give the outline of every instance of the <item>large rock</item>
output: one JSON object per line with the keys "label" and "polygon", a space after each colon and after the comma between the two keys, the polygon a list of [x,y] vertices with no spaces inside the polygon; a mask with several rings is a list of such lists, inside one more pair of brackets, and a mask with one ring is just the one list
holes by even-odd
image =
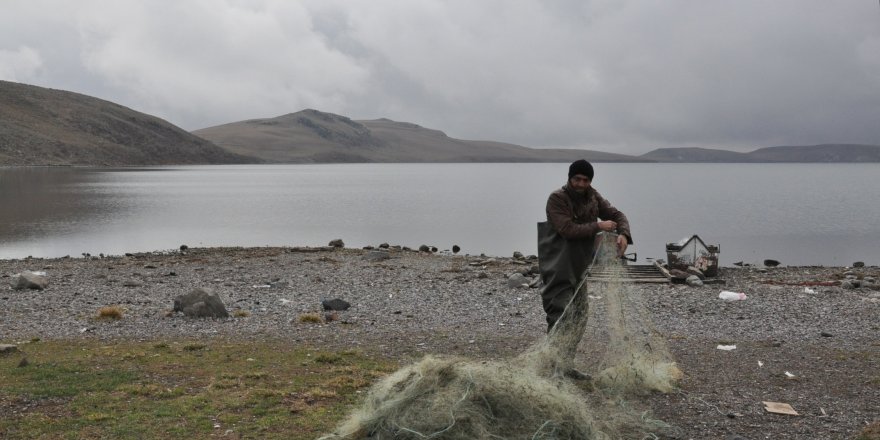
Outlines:
{"label": "large rock", "polygon": [[329,242],[328,246],[335,248],[344,248],[344,243],[342,239],[334,239]]}
{"label": "large rock", "polygon": [[174,299],[174,312],[183,312],[185,316],[200,318],[204,317],[217,318],[227,318],[229,315],[224,305],[219,296],[207,289],[200,288],[196,288],[189,293],[178,297]]}
{"label": "large rock", "polygon": [[12,287],[16,290],[32,289],[39,290],[44,290],[49,284],[45,274],[32,272],[22,272],[22,273],[15,275],[12,280]]}
{"label": "large rock", "polygon": [[344,311],[350,308],[351,305],[347,301],[337,298],[333,299],[327,300],[321,300],[322,308],[326,311]]}
{"label": "large rock", "polygon": [[533,281],[526,277],[521,273],[513,273],[508,279],[507,283],[508,287],[513,288],[527,286]]}
{"label": "large rock", "polygon": [[686,282],[689,286],[694,287],[700,287],[704,285],[704,282],[696,275],[690,275],[690,276],[686,278]]}

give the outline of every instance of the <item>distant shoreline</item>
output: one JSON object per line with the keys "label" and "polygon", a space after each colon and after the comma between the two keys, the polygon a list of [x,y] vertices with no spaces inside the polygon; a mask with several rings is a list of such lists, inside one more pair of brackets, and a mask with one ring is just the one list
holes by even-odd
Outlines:
{"label": "distant shoreline", "polygon": [[[67,255],[59,257],[39,257],[29,256],[17,258],[0,258],[0,262],[12,262],[35,261],[47,262],[71,260],[105,260],[157,258],[176,257],[184,257],[192,253],[217,255],[243,253],[281,252],[294,253],[348,252],[363,253],[373,250],[384,250],[373,246],[358,248],[349,247],[335,248],[328,246],[216,246],[212,247],[188,247],[184,250],[173,249],[131,252],[120,254],[103,254]],[[440,258],[456,258],[489,259],[500,261],[516,262],[517,259],[509,256],[464,253],[454,254],[448,251],[425,252],[405,246],[393,245],[389,251],[403,256],[408,255],[432,256]],[[776,268],[747,262],[742,264],[721,265],[721,269],[765,271]],[[827,265],[782,265],[776,267],[790,269],[827,269],[848,270],[853,266]],[[866,264],[863,269],[872,269],[880,267]],[[641,262],[633,265],[646,265]],[[521,264],[526,264],[526,259]]]}

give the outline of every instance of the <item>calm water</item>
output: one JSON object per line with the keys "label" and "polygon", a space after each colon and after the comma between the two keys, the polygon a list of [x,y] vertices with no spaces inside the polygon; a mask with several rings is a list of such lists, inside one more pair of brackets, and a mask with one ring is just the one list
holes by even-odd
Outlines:
{"label": "calm water", "polygon": [[[127,252],[175,249],[181,245],[200,246],[326,245],[331,239],[342,238],[349,248],[388,243],[414,247],[425,244],[448,250],[457,243],[464,253],[509,256],[515,249],[527,254],[536,253],[536,222],[543,220],[547,195],[564,183],[568,164],[348,164],[318,165],[200,166],[121,169],[43,168],[0,168],[0,258],[79,256],[83,253],[117,255]],[[696,233],[709,244],[720,244],[721,265],[774,258],[788,265],[848,265],[857,260],[880,265],[880,164],[597,164],[594,186],[630,218],[640,264],[650,258],[665,258],[665,244]]]}

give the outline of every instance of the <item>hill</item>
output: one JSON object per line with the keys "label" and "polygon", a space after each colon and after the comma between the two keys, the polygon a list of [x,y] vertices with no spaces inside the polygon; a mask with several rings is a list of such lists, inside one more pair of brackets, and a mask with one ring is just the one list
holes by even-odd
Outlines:
{"label": "hill", "polygon": [[747,153],[743,153],[724,150],[697,148],[670,148],[656,149],[639,157],[659,162],[701,163],[843,163],[880,162],[880,146],[874,145],[848,144],[822,144],[809,146],[781,146],[761,148]]}
{"label": "hill", "polygon": [[215,145],[161,119],[100,99],[76,93],[5,81],[0,81],[0,165],[83,165],[116,166],[176,164],[255,163],[256,159],[230,153]]}
{"label": "hill", "polygon": [[754,162],[746,153],[741,153],[724,150],[700,148],[662,148],[651,151],[639,157],[653,160],[659,162],[691,162],[695,163],[700,162]]}
{"label": "hill", "polygon": [[511,144],[488,141],[461,140],[449,137],[441,131],[406,122],[399,122],[388,119],[364,120],[353,120],[344,116],[309,109],[272,118],[240,121],[194,131],[193,133],[237,154],[256,157],[268,162],[281,163],[376,162],[563,162],[584,158],[596,162],[646,162],[651,160],[624,155],[587,150],[565,149],[537,149]]}

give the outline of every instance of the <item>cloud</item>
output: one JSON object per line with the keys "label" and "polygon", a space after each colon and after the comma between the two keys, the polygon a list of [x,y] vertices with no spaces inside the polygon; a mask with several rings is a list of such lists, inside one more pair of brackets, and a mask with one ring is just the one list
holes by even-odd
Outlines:
{"label": "cloud", "polygon": [[38,52],[32,48],[26,46],[22,46],[16,50],[10,50],[0,49],[0,79],[17,82],[19,82],[19,78],[29,78],[35,76],[43,64],[40,56]]}
{"label": "cloud", "polygon": [[867,2],[829,2],[821,0],[698,2],[680,0],[408,1],[284,0],[96,1],[37,0],[5,3],[0,25],[0,77],[93,95],[156,115],[189,129],[313,108],[359,118],[385,117],[422,124],[461,138],[499,140],[533,146],[579,147],[638,154],[660,146],[697,146],[748,150],[770,145],[851,142],[880,144],[880,128],[875,122],[880,106],[880,5]]}

